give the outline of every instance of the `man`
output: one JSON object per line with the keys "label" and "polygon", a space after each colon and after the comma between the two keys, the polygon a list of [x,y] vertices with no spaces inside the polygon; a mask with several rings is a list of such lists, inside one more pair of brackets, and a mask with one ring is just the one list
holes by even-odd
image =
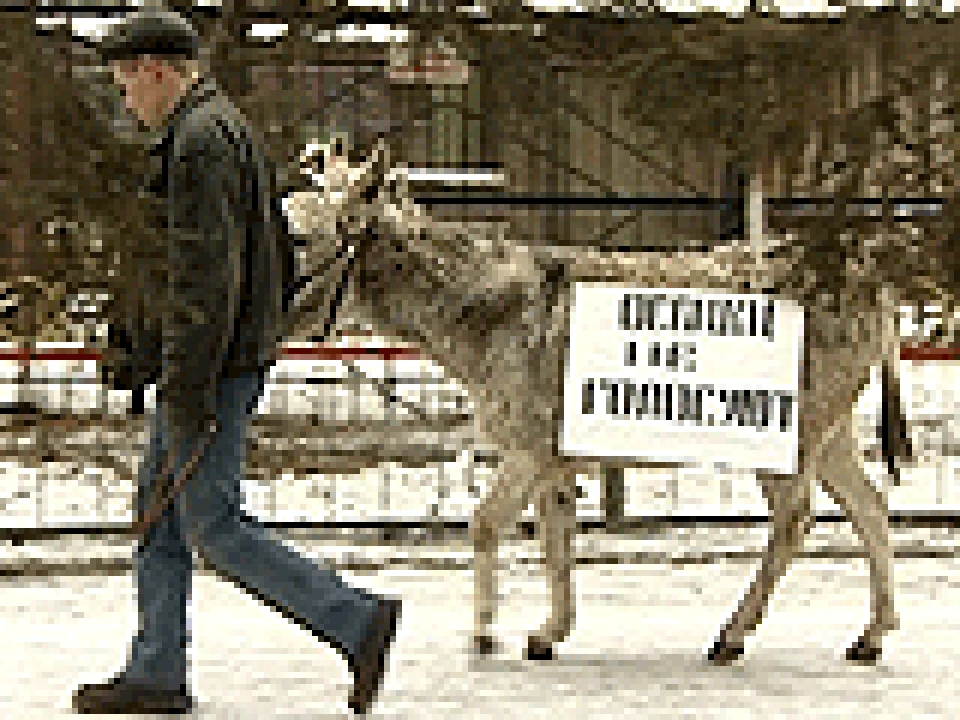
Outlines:
{"label": "man", "polygon": [[160,320],[128,344],[129,356],[107,371],[117,384],[135,385],[158,369],[157,406],[148,453],[140,472],[136,513],[142,518],[156,484],[171,481],[158,476],[169,457],[175,478],[196,449],[212,420],[218,428],[184,490],[145,537],[135,559],[139,625],[125,669],[107,683],[82,686],[73,697],[76,711],[86,713],[187,713],[195,704],[187,682],[188,612],[193,564],[191,546],[219,573],[345,654],[355,682],[348,706],[363,715],[376,697],[400,614],[400,600],[384,599],[345,584],[334,571],[316,565],[269,535],[262,525],[242,512],[241,484],[249,421],[279,340],[282,285],[277,230],[271,217],[269,192],[272,185],[258,144],[245,120],[197,65],[199,38],[189,23],[173,13],[145,11],[128,18],[104,43],[102,51],[130,109],[147,128],[165,130],[153,150],[160,167],[150,184],[165,204],[165,226],[160,233],[165,275],[159,293]]}

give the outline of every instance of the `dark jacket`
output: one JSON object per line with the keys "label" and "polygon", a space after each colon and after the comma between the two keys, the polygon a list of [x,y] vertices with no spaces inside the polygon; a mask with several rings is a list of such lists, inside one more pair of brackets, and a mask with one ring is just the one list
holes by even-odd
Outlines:
{"label": "dark jacket", "polygon": [[282,293],[286,279],[279,228],[271,204],[274,182],[258,142],[245,119],[210,79],[201,79],[180,101],[169,118],[166,132],[152,150],[157,165],[146,186],[148,204],[151,193],[159,203],[162,271],[159,276],[148,267],[136,280],[141,283],[141,314],[115,333],[114,352],[126,342],[128,351],[119,353],[115,384],[137,385],[157,378],[157,397],[172,434],[178,438],[201,429],[212,415],[217,381],[247,373],[265,372],[274,360],[280,339]]}

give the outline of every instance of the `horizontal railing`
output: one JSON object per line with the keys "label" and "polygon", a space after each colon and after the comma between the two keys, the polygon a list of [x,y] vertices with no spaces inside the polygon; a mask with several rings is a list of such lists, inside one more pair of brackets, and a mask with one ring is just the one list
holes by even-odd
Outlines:
{"label": "horizontal railing", "polygon": [[[375,345],[286,347],[269,380],[252,426],[247,491],[250,509],[270,524],[279,526],[356,527],[408,523],[462,525],[492,479],[497,454],[475,446],[468,404],[416,348]],[[80,411],[68,403],[44,403],[42,387],[52,385],[93,385],[103,394],[96,372],[97,351],[49,346],[30,351],[0,350],[0,364],[16,362],[29,372],[25,385],[39,406],[39,415],[7,415],[7,428],[0,428],[0,461],[6,460],[0,500],[0,528],[63,530],[120,527],[129,516],[134,474],[145,443],[145,423],[122,412]],[[687,468],[628,478],[631,498],[622,521],[624,528],[659,523],[763,523],[767,510],[752,475]],[[953,437],[954,406],[943,397],[951,384],[947,378],[944,391],[933,394],[942,406],[914,402],[910,414],[918,449],[936,457],[937,463],[906,474],[903,488],[889,489],[894,522],[952,524],[960,517],[960,487],[955,487],[951,465],[954,455],[960,455],[960,431]],[[580,519],[584,527],[603,524],[603,486],[596,477],[581,478]],[[919,345],[904,348],[901,358],[919,364],[919,374],[947,369],[930,363],[960,359],[959,352]],[[372,363],[380,390],[346,366]],[[907,380],[905,393],[916,401],[914,385],[925,393],[924,382]],[[87,368],[50,368],[49,363],[93,362]],[[818,511],[824,521],[835,516],[826,503]],[[410,405],[420,408],[427,417],[411,412]]]}
{"label": "horizontal railing", "polygon": [[[423,355],[414,347],[351,347],[317,346],[315,347],[284,347],[281,352],[282,358],[306,358],[320,360],[331,360],[380,359],[384,360],[421,359]],[[94,350],[80,349],[37,349],[29,350],[25,348],[14,350],[0,350],[0,361],[6,360],[27,363],[37,360],[42,361],[98,361],[102,359],[102,353]]]}
{"label": "horizontal railing", "polygon": [[[404,359],[421,359],[425,357],[417,348],[411,347],[378,346],[364,347],[321,346],[308,347],[285,347],[281,352],[282,358],[305,358],[330,361],[365,359],[395,360]],[[42,361],[98,361],[103,357],[99,351],[84,349],[60,349],[28,350],[24,348],[12,350],[0,350],[0,361],[15,361],[27,363],[37,360]],[[960,347],[938,347],[931,344],[918,344],[901,347],[900,359],[904,361],[920,362],[929,361],[947,361],[960,359]]]}

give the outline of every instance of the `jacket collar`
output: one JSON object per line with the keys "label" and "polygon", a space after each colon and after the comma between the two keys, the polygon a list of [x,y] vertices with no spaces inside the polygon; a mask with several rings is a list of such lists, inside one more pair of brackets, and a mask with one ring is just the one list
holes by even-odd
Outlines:
{"label": "jacket collar", "polygon": [[176,103],[166,119],[164,128],[153,145],[153,152],[158,151],[169,144],[177,128],[187,114],[211,96],[217,93],[218,89],[216,82],[210,77],[202,77],[188,88]]}

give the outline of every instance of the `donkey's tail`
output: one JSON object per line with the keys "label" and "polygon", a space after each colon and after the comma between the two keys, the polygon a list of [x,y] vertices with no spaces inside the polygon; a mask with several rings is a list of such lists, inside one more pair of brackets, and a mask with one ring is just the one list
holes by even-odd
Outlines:
{"label": "donkey's tail", "polygon": [[907,424],[900,389],[901,384],[898,370],[895,366],[897,358],[887,356],[881,366],[881,407],[880,430],[881,452],[893,485],[897,487],[900,483],[900,472],[903,467],[915,461],[914,448]]}

